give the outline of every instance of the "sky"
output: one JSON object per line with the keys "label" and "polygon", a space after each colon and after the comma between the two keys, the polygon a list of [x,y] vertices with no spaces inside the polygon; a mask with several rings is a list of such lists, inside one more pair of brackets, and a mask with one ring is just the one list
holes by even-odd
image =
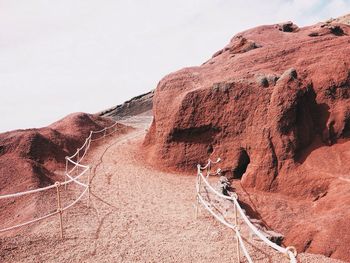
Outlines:
{"label": "sky", "polygon": [[271,0],[267,1],[255,0],[157,0],[151,1],[139,0],[0,0],[0,117],[0,132],[16,129],[46,126],[72,112],[83,112],[94,113],[119,104],[130,98],[154,89],[161,78],[170,73],[184,67],[200,65],[219,49],[223,48],[236,33],[258,25],[277,23],[290,20],[300,26],[308,25],[350,13],[350,0]]}

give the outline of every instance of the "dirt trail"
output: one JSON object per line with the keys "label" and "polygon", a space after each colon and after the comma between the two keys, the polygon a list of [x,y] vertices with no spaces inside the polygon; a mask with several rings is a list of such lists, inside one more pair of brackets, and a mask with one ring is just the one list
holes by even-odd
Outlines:
{"label": "dirt trail", "polygon": [[[236,262],[234,233],[218,223],[205,211],[201,209],[198,220],[194,220],[195,177],[156,171],[140,161],[138,150],[145,134],[145,129],[149,124],[149,117],[130,119],[127,124],[131,124],[137,128],[131,133],[117,137],[108,138],[105,143],[98,146],[87,156],[87,163],[93,163],[93,176],[91,194],[91,205],[88,209],[86,197],[71,210],[64,214],[63,220],[65,236],[64,240],[59,240],[58,222],[56,218],[43,222],[25,230],[19,235],[0,239],[0,262],[7,262]],[[254,262],[289,262],[286,258],[270,249],[260,242],[248,240],[246,235],[246,243]],[[301,262],[340,262],[320,256],[303,254],[299,257]],[[72,187],[71,192],[78,195],[81,189]]]}

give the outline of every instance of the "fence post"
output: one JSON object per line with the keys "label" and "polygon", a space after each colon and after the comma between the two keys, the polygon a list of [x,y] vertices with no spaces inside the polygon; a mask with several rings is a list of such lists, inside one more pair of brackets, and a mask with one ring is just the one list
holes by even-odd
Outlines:
{"label": "fence post", "polygon": [[59,216],[60,226],[60,236],[62,240],[63,238],[63,229],[62,214],[63,210],[62,209],[61,202],[60,191],[59,187],[61,186],[60,182],[56,182],[55,185],[56,185],[57,195],[57,211]]}
{"label": "fence post", "polygon": [[210,175],[211,171],[211,161],[209,158],[208,162],[207,173],[207,179]]}
{"label": "fence post", "polygon": [[[94,132],[90,131],[90,144],[93,139],[93,133]],[[90,145],[89,146],[90,148]]]}
{"label": "fence post", "polygon": [[[67,180],[66,179],[68,171],[68,161],[67,157],[68,159],[67,155],[65,158],[66,164],[65,172],[64,177],[66,183]],[[67,184],[65,184],[65,190],[67,190]]]}
{"label": "fence post", "polygon": [[195,214],[195,218],[197,221],[198,217],[198,211],[199,199],[198,194],[199,194],[197,190],[196,201]]}
{"label": "fence post", "polygon": [[91,168],[89,165],[88,180],[88,191],[87,189],[88,193],[88,201],[87,206],[90,207],[90,197],[91,199],[90,194],[90,188],[91,174]]}
{"label": "fence post", "polygon": [[196,202],[195,215],[195,219],[198,219],[198,213],[199,199],[198,195],[200,194],[201,182],[200,169],[200,165],[197,165],[197,177],[198,189],[196,189]]}
{"label": "fence post", "polygon": [[[237,235],[237,232],[236,235],[236,247],[237,255],[237,259],[239,263],[241,262],[240,259],[240,248],[239,239]],[[238,221],[237,214],[237,208],[235,202],[234,205],[234,211],[235,223],[237,231],[239,231]]]}
{"label": "fence post", "polygon": [[89,151],[91,142],[91,137],[92,139],[91,132],[86,146],[86,153]]}
{"label": "fence post", "polygon": [[[78,147],[77,152],[77,164],[80,164],[79,160],[80,158],[79,154],[80,156],[80,151]],[[79,175],[79,165],[76,166],[77,171],[77,175]]]}

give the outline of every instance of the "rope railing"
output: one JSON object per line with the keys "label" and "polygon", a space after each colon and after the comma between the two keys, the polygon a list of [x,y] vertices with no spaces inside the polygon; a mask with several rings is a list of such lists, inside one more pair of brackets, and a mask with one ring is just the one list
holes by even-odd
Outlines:
{"label": "rope railing", "polygon": [[[211,164],[216,164],[220,162],[220,158],[219,157],[215,163],[209,159],[207,164],[205,166],[197,165],[196,194],[196,219],[198,216],[198,206],[200,202],[205,209],[209,211],[219,222],[235,231],[236,239],[236,245],[238,262],[240,262],[240,247],[242,250],[244,255],[249,263],[253,262],[245,246],[242,238],[240,233],[240,229],[238,221],[237,212],[238,211],[240,216],[252,232],[270,247],[286,255],[291,263],[296,263],[297,252],[295,248],[291,246],[284,248],[271,241],[252,224],[241,207],[238,201],[238,197],[236,192],[229,196],[221,193],[216,190],[208,181],[208,176],[213,175],[220,174],[221,170],[219,168],[215,174],[211,173]],[[213,193],[222,199],[228,200],[232,202],[234,210],[235,218],[235,224],[229,223],[225,218],[220,216],[211,209],[211,205],[204,198],[201,193],[201,185],[204,181],[205,186]],[[202,170],[206,170],[207,174],[205,177],[203,174]]]}
{"label": "rope railing", "polygon": [[[26,195],[47,191],[56,187],[57,209],[55,212],[51,212],[45,215],[16,225],[0,229],[0,233],[8,231],[22,227],[41,221],[58,214],[60,223],[60,235],[63,239],[63,229],[62,216],[63,212],[71,208],[81,200],[85,194],[88,194],[88,208],[90,203],[90,194],[91,172],[91,165],[87,165],[81,164],[91,146],[91,142],[103,139],[117,131],[117,121],[114,124],[97,131],[91,131],[88,137],[86,138],[84,143],[73,155],[65,157],[65,165],[64,182],[57,182],[51,185],[31,190],[24,191],[10,194],[0,195],[0,200],[11,198],[15,198]],[[61,187],[64,186],[67,190],[67,186],[72,183],[80,186],[84,189],[75,200],[65,206],[62,206],[61,201]],[[88,174],[87,182],[85,183],[79,180],[84,174]],[[74,172],[78,172],[76,176],[73,175]],[[102,136],[98,136],[102,133]],[[72,165],[72,168],[68,167]]]}

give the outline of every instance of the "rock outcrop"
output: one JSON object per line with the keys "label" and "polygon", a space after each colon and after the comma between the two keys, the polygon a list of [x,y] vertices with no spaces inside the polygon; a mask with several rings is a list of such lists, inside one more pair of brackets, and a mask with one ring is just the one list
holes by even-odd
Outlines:
{"label": "rock outcrop", "polygon": [[[347,158],[350,154],[343,146],[350,146],[350,26],[342,23],[320,23],[313,26],[300,28],[290,22],[281,24],[262,26],[237,34],[225,48],[215,53],[212,58],[199,67],[186,68],[166,76],[158,84],[153,101],[154,120],[144,142],[150,162],[157,166],[170,169],[193,170],[197,163],[205,163],[209,157],[215,158],[219,156],[223,159],[222,168],[226,175],[239,179],[248,192],[261,194],[274,193],[309,209],[299,216],[290,210],[283,215],[287,220],[272,216],[279,209],[277,201],[268,210],[256,211],[268,219],[266,223],[285,235],[285,242],[297,246],[298,250],[324,254],[339,259],[350,260],[348,249],[350,238],[350,165]],[[256,203],[263,203],[261,198]]]}
{"label": "rock outcrop", "polygon": [[98,113],[99,116],[106,117],[110,117],[118,120],[119,119],[126,118],[131,116],[142,115],[152,115],[153,100],[154,92],[155,91],[150,91],[150,92],[137,96],[125,102],[124,103]]}
{"label": "rock outcrop", "polygon": [[333,18],[328,20],[327,23],[341,23],[345,24],[350,25],[350,14],[348,14],[334,19]]}

